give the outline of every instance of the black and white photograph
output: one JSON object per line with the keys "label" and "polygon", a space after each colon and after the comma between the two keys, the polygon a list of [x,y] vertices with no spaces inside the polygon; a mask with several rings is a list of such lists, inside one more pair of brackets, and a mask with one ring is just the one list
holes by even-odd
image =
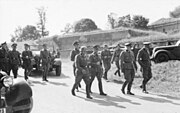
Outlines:
{"label": "black and white photograph", "polygon": [[180,113],[180,0],[0,0],[0,113]]}

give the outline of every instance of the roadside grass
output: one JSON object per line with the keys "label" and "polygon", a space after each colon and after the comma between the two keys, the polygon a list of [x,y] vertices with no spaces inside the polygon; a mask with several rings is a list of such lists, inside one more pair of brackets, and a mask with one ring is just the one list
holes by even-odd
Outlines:
{"label": "roadside grass", "polygon": [[[151,80],[148,82],[147,89],[149,91],[155,93],[163,94],[171,96],[180,98],[180,61],[168,61],[170,62],[166,62],[157,64],[152,63],[152,72],[153,76]],[[141,89],[140,88],[139,86],[142,84],[142,80],[143,80],[141,72],[139,70],[139,65],[138,68],[137,74],[134,80],[133,84],[133,88]],[[124,82],[124,77],[118,77],[114,75],[115,67],[116,66],[112,66],[112,67],[108,75],[112,75],[108,77],[117,83],[121,83],[121,85],[123,80]]]}

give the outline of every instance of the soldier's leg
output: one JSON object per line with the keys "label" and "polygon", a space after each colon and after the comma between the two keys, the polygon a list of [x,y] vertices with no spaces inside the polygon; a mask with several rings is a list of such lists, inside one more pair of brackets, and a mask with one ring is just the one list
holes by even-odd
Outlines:
{"label": "soldier's leg", "polygon": [[143,76],[143,80],[142,85],[143,91],[146,91],[146,85],[148,81],[149,77],[148,79],[148,69],[147,68],[143,68],[142,71]]}
{"label": "soldier's leg", "polygon": [[97,73],[96,78],[97,76],[99,90],[101,96],[102,95],[106,95],[103,91],[103,89],[101,77],[100,73]]}
{"label": "soldier's leg", "polygon": [[103,78],[107,80],[107,76],[108,66],[106,62],[103,62],[104,70],[104,74]]}
{"label": "soldier's leg", "polygon": [[93,82],[97,72],[93,69],[93,70],[90,71],[90,77],[91,75],[90,80],[89,89],[90,93],[92,93],[91,89],[92,83]]}
{"label": "soldier's leg", "polygon": [[132,84],[135,76],[135,74],[134,70],[131,70],[129,78],[129,82],[128,87],[127,89],[130,94],[132,94],[131,91]]}
{"label": "soldier's leg", "polygon": [[43,76],[42,74],[42,79],[44,82],[45,78],[46,70],[46,66],[44,64],[43,67],[43,74],[42,72]]}
{"label": "soldier's leg", "polygon": [[27,66],[24,70],[24,77],[26,81],[28,78],[27,76],[28,72]]}
{"label": "soldier's leg", "polygon": [[122,86],[122,89],[121,90],[124,95],[125,93],[125,88],[130,81],[129,77],[130,79],[129,75],[131,74],[129,70],[125,69],[124,71],[124,75],[125,81]]}
{"label": "soldier's leg", "polygon": [[77,72],[77,74],[75,78],[75,82],[72,88],[72,91],[71,89],[72,95],[76,96],[75,95],[74,89],[75,91],[75,89],[81,81],[83,76],[82,74]]}
{"label": "soldier's leg", "polygon": [[86,94],[87,98],[92,99],[92,96],[91,98],[89,89],[90,83],[90,81],[89,76],[83,76],[83,79],[86,85]]}
{"label": "soldier's leg", "polygon": [[16,77],[17,79],[18,70],[18,66],[17,65],[13,65],[12,67],[12,71],[15,79]]}

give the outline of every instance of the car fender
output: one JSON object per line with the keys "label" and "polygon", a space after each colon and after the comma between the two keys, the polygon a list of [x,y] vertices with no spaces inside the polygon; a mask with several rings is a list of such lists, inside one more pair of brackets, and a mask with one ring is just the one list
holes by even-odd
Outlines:
{"label": "car fender", "polygon": [[55,58],[54,61],[54,65],[61,66],[61,59],[59,58]]}
{"label": "car fender", "polygon": [[29,86],[25,80],[15,79],[14,78],[14,82],[13,86],[10,87],[10,90],[7,91],[5,95],[6,102],[8,106],[14,105],[16,103],[24,99],[31,98],[32,96],[32,90],[30,86]]}
{"label": "car fender", "polygon": [[166,50],[163,49],[161,50],[156,51],[153,55],[153,58],[157,58],[157,55],[160,53],[166,53],[171,60],[173,58],[173,54],[170,54],[172,53]]}

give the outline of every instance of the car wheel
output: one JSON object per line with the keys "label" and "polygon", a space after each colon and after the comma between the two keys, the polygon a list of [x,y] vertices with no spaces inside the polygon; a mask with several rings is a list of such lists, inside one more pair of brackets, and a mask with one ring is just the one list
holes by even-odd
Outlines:
{"label": "car wheel", "polygon": [[157,55],[156,62],[159,63],[164,62],[169,60],[169,58],[167,54],[165,53],[160,53]]}
{"label": "car wheel", "polygon": [[61,66],[56,66],[56,76],[60,76],[61,74]]}

